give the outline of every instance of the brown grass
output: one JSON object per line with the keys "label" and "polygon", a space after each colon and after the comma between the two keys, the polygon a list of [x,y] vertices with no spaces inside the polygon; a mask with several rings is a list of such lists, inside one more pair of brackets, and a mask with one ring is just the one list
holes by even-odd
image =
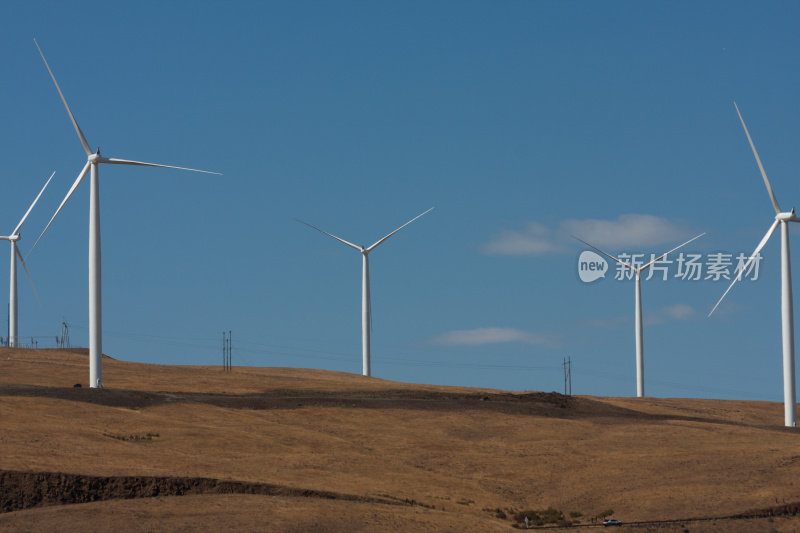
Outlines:
{"label": "brown grass", "polygon": [[[672,399],[597,398],[402,384],[337,372],[278,368],[237,368],[227,375],[218,367],[157,366],[104,359],[104,390],[74,389],[72,384],[87,382],[88,360],[84,352],[0,349],[0,471],[57,472],[101,477],[130,476],[204,478],[280,486],[371,499],[417,502],[416,506],[298,496],[200,494],[39,507],[0,515],[0,530],[73,530],[84,523],[96,530],[197,530],[214,523],[235,530],[312,531],[510,531],[512,522],[488,510],[559,509],[565,513],[580,512],[583,523],[610,507],[623,522],[726,516],[800,501],[800,433],[782,427],[782,405],[776,403]],[[799,531],[800,521],[784,518],[700,522],[668,525],[661,531]]]}

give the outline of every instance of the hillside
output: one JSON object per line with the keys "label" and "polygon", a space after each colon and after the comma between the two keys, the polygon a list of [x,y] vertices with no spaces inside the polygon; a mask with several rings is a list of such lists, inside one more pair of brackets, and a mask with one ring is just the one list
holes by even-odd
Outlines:
{"label": "hillside", "polygon": [[[662,531],[800,531],[800,521],[788,516],[730,519],[737,515],[792,511],[800,501],[800,433],[782,426],[783,406],[775,403],[677,399],[565,397],[554,393],[526,393],[403,384],[337,372],[280,368],[236,368],[225,374],[219,367],[143,365],[104,358],[104,390],[87,389],[88,357],[84,351],[0,349],[0,506],[0,531],[73,530],[83,523],[95,530],[187,531],[207,528],[210,523],[238,530],[312,531],[511,531],[514,511],[555,508],[583,526],[608,509],[627,524],[636,521],[685,520],[679,523],[658,525]],[[714,518],[708,521],[686,522],[690,518]]]}

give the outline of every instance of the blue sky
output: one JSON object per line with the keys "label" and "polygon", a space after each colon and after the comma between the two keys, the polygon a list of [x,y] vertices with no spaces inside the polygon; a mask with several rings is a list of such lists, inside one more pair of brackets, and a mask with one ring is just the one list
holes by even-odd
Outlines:
{"label": "blue sky", "polygon": [[[732,103],[737,100],[783,208],[797,199],[800,162],[800,5],[796,2],[442,2],[70,2],[9,2],[0,5],[0,90],[5,128],[1,146],[5,207],[0,219],[10,233],[51,171],[58,173],[23,228],[20,249],[26,254],[86,161],[80,145],[32,41],[37,38],[90,144],[109,156],[220,171],[221,177],[160,169],[101,166],[104,352],[124,360],[173,364],[221,363],[221,331],[233,330],[233,364],[305,367],[360,372],[360,258],[355,251],[294,221],[298,217],[357,244],[370,244],[429,206],[437,207],[370,254],[373,304],[372,367],[374,376],[404,381],[528,390],[562,390],[562,357],[573,360],[573,393],[620,396],[634,395],[633,283],[605,279],[586,285],[577,276],[577,233],[614,253],[661,253],[703,231],[708,234],[686,248],[690,253],[750,253],[772,221],[774,214]],[[782,400],[778,244],[775,237],[764,250],[759,279],[735,288],[712,319],[705,316],[727,286],[724,282],[651,279],[643,283],[646,392],[652,396]],[[87,345],[88,179],[72,198],[28,261],[43,307],[20,272],[20,335],[56,337],[63,319],[70,323],[72,345]]]}

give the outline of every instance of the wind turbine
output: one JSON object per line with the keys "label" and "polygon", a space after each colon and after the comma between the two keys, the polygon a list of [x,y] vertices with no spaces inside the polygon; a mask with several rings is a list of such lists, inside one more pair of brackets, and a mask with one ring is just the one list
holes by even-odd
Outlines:
{"label": "wind turbine", "polygon": [[10,277],[9,309],[8,322],[9,347],[14,347],[18,346],[18,310],[17,287],[17,278],[16,263],[18,258],[35,292],[35,288],[24,260],[17,246],[17,241],[21,240],[20,229],[31,211],[54,176],[55,172],[53,172],[44,185],[41,190],[10,235],[6,236],[0,236],[0,240],[6,240],[10,242],[11,248]]}
{"label": "wind turbine", "polygon": [[371,376],[370,341],[371,309],[368,254],[387,239],[408,225],[429,212],[435,208],[432,207],[413,218],[368,247],[358,246],[308,223],[298,219],[298,221],[358,251],[362,254],[362,262],[363,266],[362,271],[362,375],[367,376]]}
{"label": "wind turbine", "polygon": [[620,259],[575,236],[573,238],[592,248],[628,269],[632,271],[635,278],[635,328],[636,362],[637,397],[644,397],[643,329],[641,295],[641,273],[664,257],[690,243],[706,233],[701,233],[649,262],[641,266],[636,266]]}
{"label": "wind turbine", "polygon": [[781,308],[784,394],[785,422],[785,427],[796,427],[795,363],[794,354],[793,301],[791,278],[790,250],[788,222],[800,222],[800,218],[796,217],[794,208],[787,212],[782,212],[778,203],[751,137],[737,105],[733,102],[755,158],[769,196],[776,214],[774,220],[748,260],[708,315],[710,317],[737,281],[741,279],[743,273],[761,250],[779,225],[781,229]]}
{"label": "wind turbine", "polygon": [[93,153],[68,104],[37,42],[34,40],[37,48],[53,81],[87,157],[87,161],[56,211],[28,254],[30,254],[84,178],[90,172],[89,260],[89,340],[90,362],[90,388],[102,388],[102,348],[101,275],[100,219],[99,176],[99,164],[117,164],[168,168],[213,174],[219,173],[189,168],[106,157],[101,156],[99,148]]}

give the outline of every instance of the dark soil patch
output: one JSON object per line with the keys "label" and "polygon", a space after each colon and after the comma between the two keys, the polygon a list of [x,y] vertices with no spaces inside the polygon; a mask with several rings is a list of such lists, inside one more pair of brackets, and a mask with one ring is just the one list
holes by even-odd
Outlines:
{"label": "dark soil patch", "polygon": [[297,488],[271,484],[228,481],[206,478],[130,476],[101,477],[52,472],[24,472],[0,470],[0,512],[12,512],[36,507],[121,499],[206,494],[242,494],[276,496],[315,498],[392,505],[414,505],[417,503],[388,497],[372,497]]}
{"label": "dark soil patch", "polygon": [[750,511],[736,515],[735,518],[756,518],[778,516],[797,516],[800,512],[800,502],[792,502],[794,503],[789,503]]}

